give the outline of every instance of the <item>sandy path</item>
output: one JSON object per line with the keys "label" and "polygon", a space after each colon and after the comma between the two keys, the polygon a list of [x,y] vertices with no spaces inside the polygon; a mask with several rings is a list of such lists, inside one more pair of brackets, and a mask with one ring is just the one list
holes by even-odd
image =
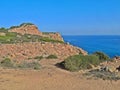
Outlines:
{"label": "sandy path", "polygon": [[43,66],[43,68],[42,69],[38,71],[30,70],[18,70],[0,69],[0,90],[120,90],[120,81],[106,81],[98,79],[99,80],[89,79],[89,80],[82,76],[79,72],[77,73],[72,73],[61,69],[53,65],[59,61],[51,60],[47,61],[43,60],[41,62]]}

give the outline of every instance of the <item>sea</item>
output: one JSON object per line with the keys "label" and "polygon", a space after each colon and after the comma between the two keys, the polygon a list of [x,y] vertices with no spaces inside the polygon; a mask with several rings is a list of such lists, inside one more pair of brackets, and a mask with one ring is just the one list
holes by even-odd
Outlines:
{"label": "sea", "polygon": [[77,36],[69,35],[64,35],[63,37],[65,41],[66,42],[67,42],[73,45],[81,48],[85,50],[90,54],[95,53],[93,52],[99,51],[103,52],[110,56],[111,58],[115,56],[120,56],[120,35],[115,36],[113,35],[98,35],[94,36],[90,35],[75,35]]}

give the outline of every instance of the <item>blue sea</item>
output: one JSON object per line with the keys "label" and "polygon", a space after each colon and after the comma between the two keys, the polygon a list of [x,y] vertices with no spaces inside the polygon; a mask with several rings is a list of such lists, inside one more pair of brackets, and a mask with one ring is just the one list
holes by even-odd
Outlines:
{"label": "blue sea", "polygon": [[113,57],[117,55],[120,56],[120,36],[84,36],[80,35],[82,36],[63,36],[64,40],[67,42],[68,42],[73,45],[84,49],[85,50],[90,54],[96,51],[100,51],[104,52],[110,56],[111,57]]}

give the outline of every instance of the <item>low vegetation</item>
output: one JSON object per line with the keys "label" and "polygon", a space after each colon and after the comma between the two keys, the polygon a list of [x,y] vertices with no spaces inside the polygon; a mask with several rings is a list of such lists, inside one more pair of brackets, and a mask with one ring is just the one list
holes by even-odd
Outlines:
{"label": "low vegetation", "polygon": [[82,75],[88,76],[88,78],[99,78],[105,80],[116,80],[114,81],[119,80],[120,80],[120,76],[116,73],[112,73],[107,71],[102,71],[95,69],[97,70],[92,70]]}
{"label": "low vegetation", "polygon": [[17,66],[18,68],[27,69],[25,68],[33,69],[37,70],[41,68],[41,65],[37,62],[27,62],[25,61],[21,63]]}
{"label": "low vegetation", "polygon": [[55,55],[50,55],[45,58],[47,59],[55,59],[59,58]]}
{"label": "low vegetation", "polygon": [[[0,43],[13,43],[13,40],[17,39],[17,33],[8,32],[4,32],[5,34],[4,35],[0,35]],[[15,40],[14,42],[16,42]]]}
{"label": "low vegetation", "polygon": [[20,24],[20,27],[26,25],[35,25],[32,23],[24,23]]}
{"label": "low vegetation", "polygon": [[0,28],[0,32],[6,32],[4,33],[8,32],[8,29],[3,27],[2,27]]}
{"label": "low vegetation", "polygon": [[54,32],[42,32],[42,34],[46,35],[51,34],[57,34]]}
{"label": "low vegetation", "polygon": [[12,68],[25,69],[33,69],[37,70],[41,68],[41,64],[40,66],[39,62],[34,62],[36,61],[29,62],[25,61],[18,64],[19,63],[14,62],[10,59],[8,58],[6,58],[0,62],[0,66],[6,68]]}
{"label": "low vegetation", "polygon": [[[37,70],[41,68],[41,65],[39,63],[40,60],[44,58],[49,59],[57,59],[57,56],[55,55],[50,55],[46,57],[41,56],[37,56],[33,58],[28,58],[29,60],[23,61],[21,63],[17,63],[17,62],[12,60],[9,58],[3,57],[5,58],[1,61],[0,62],[0,66],[6,68],[13,68],[18,69],[16,68],[21,69],[33,69]],[[37,59],[33,61],[29,61],[30,59]]]}
{"label": "low vegetation", "polygon": [[[9,32],[10,29],[18,28],[23,26],[30,25],[35,25],[31,23],[23,23],[18,26],[11,26],[10,28],[6,28],[2,27],[0,29],[0,43],[3,44],[9,44],[16,43],[31,42],[45,42],[60,43],[65,43],[63,41],[55,40],[51,38],[37,35],[25,34],[24,35],[13,32]],[[48,32],[49,33],[46,32],[44,33],[43,31],[43,34],[51,34]],[[52,34],[55,32],[51,32]]]}
{"label": "low vegetation", "polygon": [[35,25],[31,23],[23,23],[18,26],[12,26],[8,29],[20,28],[18,27],[29,25]]}
{"label": "low vegetation", "polygon": [[105,54],[101,52],[97,52],[91,55],[87,55],[85,56],[81,55],[77,55],[71,56],[66,59],[64,59],[66,60],[61,63],[65,68],[66,69],[70,71],[78,71],[84,69],[91,69],[91,68],[96,66],[105,61],[108,61],[109,59],[109,57]]}
{"label": "low vegetation", "polygon": [[4,36],[0,35],[0,43],[6,44],[6,43],[10,44],[9,43],[13,44],[11,43],[17,43],[30,42],[46,42],[59,43],[65,43],[63,41],[55,40],[51,39],[51,38],[39,36],[37,35],[33,35],[27,34],[23,35],[13,32],[3,32],[6,34]]}
{"label": "low vegetation", "polygon": [[65,43],[63,41],[55,40],[47,37],[43,37],[39,40],[42,41],[47,42],[60,43]]}
{"label": "low vegetation", "polygon": [[88,69],[92,68],[92,65],[96,66],[97,65],[100,63],[99,60],[99,58],[97,56],[93,55],[89,55],[85,56],[81,55],[74,55],[76,56],[71,56],[64,60],[66,61],[62,62],[65,68],[66,69],[70,71],[77,71],[83,69]]}
{"label": "low vegetation", "polygon": [[37,56],[33,58],[36,59],[40,61],[40,60],[44,58],[43,56]]}
{"label": "low vegetation", "polygon": [[0,62],[0,66],[4,67],[13,68],[14,66],[13,62],[10,60],[12,59],[6,58]]}
{"label": "low vegetation", "polygon": [[110,59],[110,57],[106,54],[102,52],[96,52],[92,54],[98,56],[100,61],[102,62],[105,61],[109,61]]}
{"label": "low vegetation", "polygon": [[27,58],[30,59],[35,59],[39,61],[42,59],[57,59],[58,58],[57,55],[50,54],[52,55],[44,56],[38,56],[31,58]]}

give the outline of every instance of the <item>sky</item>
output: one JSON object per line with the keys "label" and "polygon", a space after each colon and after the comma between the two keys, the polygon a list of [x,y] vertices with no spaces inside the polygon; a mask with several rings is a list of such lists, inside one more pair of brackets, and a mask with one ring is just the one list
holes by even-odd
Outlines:
{"label": "sky", "polygon": [[33,23],[37,25],[40,31],[45,32],[59,32],[63,35],[120,35],[120,0],[0,0],[0,27],[7,27],[7,28],[14,25],[18,25],[25,22],[29,22]]}

